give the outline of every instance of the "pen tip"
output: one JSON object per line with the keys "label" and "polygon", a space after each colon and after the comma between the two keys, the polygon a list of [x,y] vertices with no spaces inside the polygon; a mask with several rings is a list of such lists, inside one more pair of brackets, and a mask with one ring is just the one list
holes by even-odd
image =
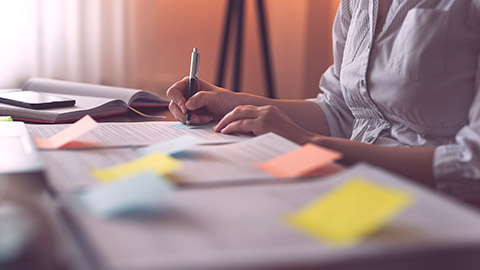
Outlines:
{"label": "pen tip", "polygon": [[193,52],[197,53],[197,47],[194,47],[193,50]]}
{"label": "pen tip", "polygon": [[190,121],[188,119],[186,122],[186,125],[190,125]]}

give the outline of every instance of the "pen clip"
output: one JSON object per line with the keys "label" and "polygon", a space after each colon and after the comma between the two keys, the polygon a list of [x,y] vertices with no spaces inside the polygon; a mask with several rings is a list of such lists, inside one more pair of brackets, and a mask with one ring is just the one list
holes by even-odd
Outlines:
{"label": "pen clip", "polygon": [[190,75],[189,77],[192,78],[198,78],[199,62],[199,53],[197,52],[197,48],[194,48],[191,56]]}
{"label": "pen clip", "polygon": [[195,71],[195,75],[194,73],[195,78],[198,78],[199,68],[200,54],[198,53],[196,53],[196,60]]}

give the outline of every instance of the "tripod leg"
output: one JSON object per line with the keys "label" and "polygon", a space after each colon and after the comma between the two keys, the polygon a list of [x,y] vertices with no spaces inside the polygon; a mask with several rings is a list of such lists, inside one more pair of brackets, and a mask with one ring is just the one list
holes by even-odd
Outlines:
{"label": "tripod leg", "polygon": [[267,90],[268,97],[275,98],[275,90],[273,74],[273,68],[271,64],[270,49],[267,29],[267,25],[264,6],[264,0],[257,0],[257,9],[259,28],[260,37],[262,41],[262,51],[264,66]]}
{"label": "tripod leg", "polygon": [[237,15],[237,25],[236,40],[233,71],[232,85],[232,89],[236,92],[240,91],[240,84],[241,74],[242,60],[243,38],[243,32],[244,10],[244,0],[236,0],[238,10]]}
{"label": "tripod leg", "polygon": [[222,87],[224,82],[225,72],[226,58],[228,49],[229,41],[229,35],[232,23],[231,22],[234,11],[235,5],[235,0],[229,0],[226,10],[224,21],[222,38],[220,51],[217,69],[216,85]]}

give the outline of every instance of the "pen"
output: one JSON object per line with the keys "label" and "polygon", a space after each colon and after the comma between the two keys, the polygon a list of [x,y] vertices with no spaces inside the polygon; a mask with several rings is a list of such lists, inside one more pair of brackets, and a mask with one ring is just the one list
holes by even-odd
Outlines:
{"label": "pen", "polygon": [[[190,71],[189,78],[188,91],[188,95],[187,100],[193,96],[195,94],[196,90],[196,82],[198,78],[199,62],[199,53],[197,52],[197,48],[194,48],[191,56]],[[187,109],[186,116],[186,124],[190,126],[191,111]]]}

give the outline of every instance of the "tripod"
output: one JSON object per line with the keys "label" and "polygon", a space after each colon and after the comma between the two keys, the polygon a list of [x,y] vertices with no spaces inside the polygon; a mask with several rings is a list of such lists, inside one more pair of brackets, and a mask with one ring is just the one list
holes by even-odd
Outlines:
{"label": "tripod", "polygon": [[[235,30],[235,46],[231,89],[236,92],[238,92],[240,88],[243,47],[244,10],[245,4],[245,0],[228,0],[228,3],[225,15],[221,45],[217,72],[216,85],[219,86],[224,86],[226,61],[230,38],[229,32]],[[267,25],[265,15],[264,0],[255,0],[256,2],[259,32],[261,40],[261,46],[263,62],[265,80],[268,97],[275,98],[275,91],[273,73],[273,68],[271,62],[269,42],[268,38]],[[235,17],[236,21],[236,26],[232,22]]]}

